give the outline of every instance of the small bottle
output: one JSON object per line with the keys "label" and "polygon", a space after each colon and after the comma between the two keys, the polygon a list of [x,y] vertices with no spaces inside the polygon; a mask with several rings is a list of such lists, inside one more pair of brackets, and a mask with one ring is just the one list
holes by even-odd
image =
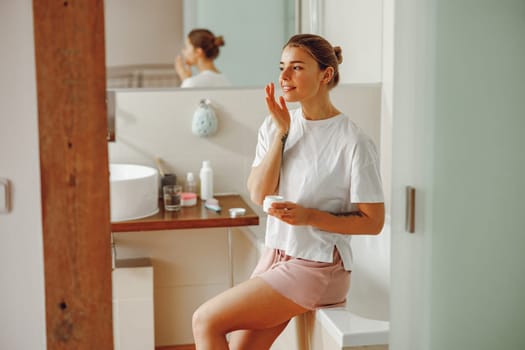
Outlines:
{"label": "small bottle", "polygon": [[184,192],[191,193],[197,193],[197,186],[195,178],[193,172],[188,172],[187,175],[184,190]]}
{"label": "small bottle", "polygon": [[200,192],[201,200],[205,200],[213,198],[213,171],[211,167],[210,161],[206,160],[202,162],[202,167],[200,171],[201,191]]}

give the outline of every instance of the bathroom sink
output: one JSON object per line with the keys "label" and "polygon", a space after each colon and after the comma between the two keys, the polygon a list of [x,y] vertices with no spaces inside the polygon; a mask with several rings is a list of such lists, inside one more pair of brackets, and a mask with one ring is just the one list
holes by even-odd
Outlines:
{"label": "bathroom sink", "polygon": [[114,222],[131,220],[146,217],[154,214],[159,211],[158,204],[158,171],[154,168],[146,166],[130,164],[115,164],[110,164],[110,199],[111,221]]}

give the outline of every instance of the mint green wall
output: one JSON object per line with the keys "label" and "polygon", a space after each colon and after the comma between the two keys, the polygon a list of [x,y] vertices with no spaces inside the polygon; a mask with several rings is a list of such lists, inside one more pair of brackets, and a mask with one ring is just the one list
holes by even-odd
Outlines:
{"label": "mint green wall", "polygon": [[218,66],[236,86],[262,86],[271,81],[277,81],[279,73],[279,63],[282,46],[294,32],[294,0],[220,0],[194,0],[196,12],[196,27],[202,27],[210,29],[217,35],[223,35],[226,43],[221,49],[220,55],[217,61]]}
{"label": "mint green wall", "polygon": [[436,3],[436,79],[434,198],[432,247],[431,346],[436,350],[525,349],[525,137],[525,0],[440,0]]}

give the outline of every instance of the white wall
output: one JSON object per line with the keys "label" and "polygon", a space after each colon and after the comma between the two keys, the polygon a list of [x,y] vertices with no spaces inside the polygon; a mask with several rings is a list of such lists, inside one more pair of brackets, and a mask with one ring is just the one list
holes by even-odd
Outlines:
{"label": "white wall", "polygon": [[[343,62],[340,67],[341,83],[366,83],[382,81],[382,70],[383,0],[328,0],[323,2],[324,6],[322,10],[324,12],[321,30],[320,34],[329,40],[335,46],[341,46],[343,55]],[[390,3],[391,0],[384,0]]]}
{"label": "white wall", "polygon": [[393,117],[393,106],[394,102],[393,98],[394,82],[394,0],[384,0],[382,14],[383,18],[382,25],[382,46],[381,75],[382,87],[381,110],[381,139],[380,143],[381,163],[381,172],[385,196],[385,206],[387,215],[390,215],[391,201],[392,161],[392,139]]}
{"label": "white wall", "polygon": [[7,214],[0,214],[0,349],[46,349],[42,232],[37,113],[36,86],[35,79],[33,33],[32,1],[11,1],[0,1],[0,44],[1,49],[0,80],[0,177],[9,179],[13,186],[13,211]]}

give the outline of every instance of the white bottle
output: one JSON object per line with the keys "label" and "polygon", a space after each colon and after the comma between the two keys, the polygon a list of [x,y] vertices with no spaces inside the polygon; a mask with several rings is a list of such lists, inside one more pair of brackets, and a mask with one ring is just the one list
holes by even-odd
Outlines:
{"label": "white bottle", "polygon": [[188,172],[187,175],[184,190],[184,192],[191,193],[197,193],[197,186],[195,178],[193,172]]}
{"label": "white bottle", "polygon": [[202,162],[202,167],[200,171],[201,191],[200,192],[201,200],[205,200],[213,198],[213,171],[211,167],[210,161],[206,160]]}

